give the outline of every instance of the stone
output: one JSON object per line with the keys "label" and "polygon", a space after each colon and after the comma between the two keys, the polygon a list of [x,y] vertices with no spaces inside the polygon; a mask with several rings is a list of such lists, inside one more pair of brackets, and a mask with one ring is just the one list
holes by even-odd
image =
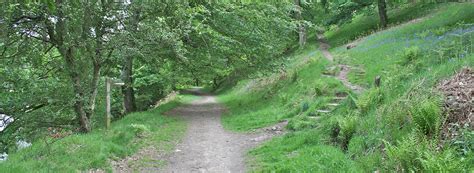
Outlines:
{"label": "stone", "polygon": [[0,132],[2,132],[8,125],[14,121],[14,118],[4,114],[0,114]]}

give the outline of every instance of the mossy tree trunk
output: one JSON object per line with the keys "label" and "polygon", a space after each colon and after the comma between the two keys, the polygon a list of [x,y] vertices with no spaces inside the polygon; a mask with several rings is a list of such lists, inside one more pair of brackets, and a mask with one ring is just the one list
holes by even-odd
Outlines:
{"label": "mossy tree trunk", "polygon": [[388,19],[386,7],[386,1],[384,0],[378,0],[378,10],[380,21],[380,26],[384,28],[387,27],[388,21]]}

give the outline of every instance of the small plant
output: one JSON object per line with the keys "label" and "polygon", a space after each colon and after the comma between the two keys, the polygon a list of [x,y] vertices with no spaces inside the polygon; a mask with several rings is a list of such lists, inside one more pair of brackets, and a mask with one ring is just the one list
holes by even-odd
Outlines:
{"label": "small plant", "polygon": [[430,33],[430,30],[426,30],[424,31],[417,34],[417,35],[422,38],[426,38]]}
{"label": "small plant", "polygon": [[295,83],[298,79],[298,72],[296,71],[292,73],[291,79],[291,83]]}
{"label": "small plant", "polygon": [[315,121],[305,116],[299,116],[294,118],[293,118],[289,120],[287,127],[290,130],[297,131],[305,129],[312,128],[316,127],[317,123],[313,122]]}
{"label": "small plant", "polygon": [[348,148],[348,152],[351,156],[362,155],[364,151],[365,151],[367,146],[366,145],[366,139],[364,137],[358,136],[353,138],[352,138],[349,143]]}
{"label": "small plant", "polygon": [[422,151],[426,150],[426,146],[423,141],[419,141],[418,137],[414,134],[410,134],[410,136],[401,141],[399,141],[397,146],[393,146],[388,143],[386,151],[388,158],[387,164],[388,170],[397,170],[394,172],[416,172],[421,171],[422,164],[420,159],[419,159],[422,154]]}
{"label": "small plant", "polygon": [[419,59],[421,55],[421,51],[420,51],[419,47],[414,46],[406,49],[403,53],[399,63],[401,65],[407,65],[415,63]]}
{"label": "small plant", "polygon": [[339,139],[341,146],[344,151],[347,151],[349,142],[355,133],[357,129],[358,121],[359,120],[357,116],[353,115],[349,115],[343,119],[340,119],[338,125],[339,123],[340,128]]}
{"label": "small plant", "polygon": [[416,104],[410,109],[410,113],[412,117],[413,121],[416,126],[418,131],[428,136],[432,136],[436,135],[441,124],[441,108],[439,107],[439,103],[431,99],[425,99],[418,103],[420,104]]}
{"label": "small plant", "polygon": [[139,137],[143,137],[150,131],[147,126],[146,126],[142,124],[131,124],[130,127],[133,132],[134,132],[135,136]]}
{"label": "small plant", "polygon": [[464,127],[458,127],[461,125],[457,124],[454,124],[456,125],[453,125],[457,134],[454,138],[449,141],[451,146],[456,149],[457,152],[463,156],[466,156],[474,152],[474,131],[470,129],[469,124],[465,124]]}
{"label": "small plant", "polygon": [[381,88],[372,88],[361,96],[358,99],[356,103],[358,108],[360,109],[362,113],[365,113],[369,111],[372,107],[377,105],[381,103],[383,100],[384,96],[382,92]]}
{"label": "small plant", "polygon": [[444,35],[447,31],[448,29],[444,27],[442,27],[437,29],[436,29],[433,31],[435,35],[440,36]]}
{"label": "small plant", "polygon": [[435,144],[431,141],[419,136],[415,133],[411,133],[409,137],[399,142],[397,146],[388,145],[387,150],[388,161],[386,167],[390,170],[396,170],[396,172],[466,172],[465,167],[466,167],[465,162],[462,158],[457,157],[452,150],[441,150],[434,148]]}

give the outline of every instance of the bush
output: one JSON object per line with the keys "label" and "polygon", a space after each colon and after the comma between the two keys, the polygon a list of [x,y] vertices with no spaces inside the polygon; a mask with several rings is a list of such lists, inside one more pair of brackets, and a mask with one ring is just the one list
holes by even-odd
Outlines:
{"label": "bush", "polygon": [[420,58],[421,54],[421,52],[419,48],[415,46],[414,47],[410,47],[406,49],[405,50],[403,53],[401,58],[399,64],[404,66],[407,65],[414,63]]}
{"label": "bush", "polygon": [[360,136],[355,136],[357,137],[352,138],[349,143],[348,148],[348,152],[350,156],[362,156],[367,146],[366,145],[366,139],[364,137]]}
{"label": "bush", "polygon": [[287,128],[291,130],[297,131],[305,129],[312,128],[316,127],[317,123],[313,120],[305,116],[297,116],[297,117],[290,119],[288,123]]}
{"label": "bush", "polygon": [[372,88],[359,97],[356,103],[358,108],[359,108],[362,113],[366,113],[373,107],[379,104],[383,101],[384,96],[382,92],[381,88]]}
{"label": "bush", "polygon": [[135,135],[135,136],[139,137],[143,137],[148,133],[150,132],[149,128],[145,125],[141,124],[132,124],[130,125],[131,131],[133,131]]}
{"label": "bush", "polygon": [[413,134],[398,143],[398,146],[394,146],[388,145],[387,150],[388,162],[386,162],[388,170],[397,170],[394,172],[419,172],[422,166],[421,160],[419,159],[423,151],[427,150],[425,143],[419,143],[418,139],[416,135]]}
{"label": "bush", "polygon": [[398,146],[392,146],[388,145],[387,150],[388,162],[386,162],[386,166],[387,170],[394,170],[397,172],[467,172],[466,168],[469,167],[464,159],[457,157],[452,150],[447,150],[441,151],[435,148],[436,147],[436,143],[425,139],[416,135],[417,134],[413,133],[408,137],[398,143]]}
{"label": "bush", "polygon": [[349,141],[350,141],[354,133],[356,132],[359,118],[357,116],[353,115],[349,115],[343,119],[340,119],[338,124],[339,124],[340,129],[339,138],[340,143],[343,150],[346,151],[348,148]]}

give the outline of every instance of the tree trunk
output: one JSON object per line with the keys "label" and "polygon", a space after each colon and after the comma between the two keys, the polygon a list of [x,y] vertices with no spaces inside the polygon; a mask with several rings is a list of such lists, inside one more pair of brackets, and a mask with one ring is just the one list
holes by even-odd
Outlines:
{"label": "tree trunk", "polygon": [[[124,108],[125,114],[127,114],[136,111],[136,107],[134,91],[133,86],[133,62],[134,58],[133,55],[127,55],[124,60],[124,64],[122,74],[124,85],[122,88],[122,92],[124,97]],[[134,12],[130,19],[131,32],[133,33],[138,32],[138,25],[140,18],[141,7],[135,7],[137,8],[132,11]],[[131,4],[138,3],[132,0],[130,2]],[[131,44],[134,44],[132,40]]]}
{"label": "tree trunk", "polygon": [[94,114],[95,108],[95,104],[98,91],[98,87],[99,83],[100,73],[101,67],[99,63],[94,62],[93,65],[93,74],[91,84],[91,88],[92,90],[90,95],[88,104],[90,113],[89,114],[89,119]]}
{"label": "tree trunk", "polygon": [[[85,100],[84,92],[81,86],[83,82],[81,80],[80,74],[76,65],[73,48],[74,45],[65,45],[64,39],[67,33],[65,22],[65,17],[64,17],[62,0],[56,0],[56,6],[60,7],[57,11],[58,20],[55,28],[52,27],[50,23],[46,23],[48,29],[48,33],[53,44],[55,45],[65,62],[65,68],[72,82],[74,94],[75,94],[74,101],[74,109],[81,128],[81,131],[86,132],[90,132],[91,128],[88,114],[85,110],[84,98]],[[56,32],[53,32],[54,29]]]}
{"label": "tree trunk", "polygon": [[[300,47],[303,47],[305,45],[306,39],[306,33],[304,25],[300,22],[298,27],[299,43]],[[295,18],[299,20],[300,21],[302,21],[302,15],[301,0],[294,0],[294,2],[296,6],[297,10],[296,9],[296,14]]]}
{"label": "tree trunk", "polygon": [[384,0],[378,0],[378,9],[380,20],[380,24],[382,28],[383,28],[387,27],[388,21],[387,13],[386,8],[386,1]]}
{"label": "tree trunk", "polygon": [[86,132],[90,132],[91,130],[89,119],[90,115],[85,111],[84,104],[84,94],[83,90],[81,86],[82,82],[74,61],[73,52],[72,48],[68,48],[66,51],[66,48],[60,48],[60,52],[62,52],[64,58],[66,63],[66,66],[68,70],[69,77],[71,78],[73,85],[73,90],[75,95],[74,102],[74,109],[75,111],[81,127],[81,131]]}
{"label": "tree trunk", "polygon": [[125,59],[124,64],[125,62],[123,69],[122,74],[123,72],[123,79],[124,85],[122,88],[122,90],[124,98],[124,104],[125,114],[130,113],[136,111],[136,106],[134,93],[133,84],[132,72],[133,68],[133,57],[128,55]]}

